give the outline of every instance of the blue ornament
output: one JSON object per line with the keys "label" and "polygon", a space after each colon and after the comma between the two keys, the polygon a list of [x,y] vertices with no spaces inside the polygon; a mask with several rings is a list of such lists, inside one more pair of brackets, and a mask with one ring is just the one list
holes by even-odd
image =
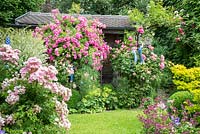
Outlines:
{"label": "blue ornament", "polygon": [[74,74],[70,74],[70,82],[73,82],[74,80]]}
{"label": "blue ornament", "polygon": [[135,50],[132,50],[133,55],[134,59],[134,63],[137,64],[137,55]]}
{"label": "blue ornament", "polygon": [[138,48],[139,58],[140,56],[140,63],[143,64],[144,62],[144,60],[142,56],[142,51],[143,45],[139,45],[141,46]]}
{"label": "blue ornament", "polygon": [[5,44],[10,45],[11,45],[10,37],[8,35],[7,37],[6,35]]}
{"label": "blue ornament", "polygon": [[72,82],[74,81],[74,67],[71,65],[67,66],[69,67],[69,81]]}

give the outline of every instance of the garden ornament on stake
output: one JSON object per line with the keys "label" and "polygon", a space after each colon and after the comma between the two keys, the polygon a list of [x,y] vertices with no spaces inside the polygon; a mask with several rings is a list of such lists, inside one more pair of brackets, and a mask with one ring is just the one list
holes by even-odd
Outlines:
{"label": "garden ornament on stake", "polygon": [[74,68],[72,64],[69,64],[68,66],[69,80],[71,82],[75,81],[74,80]]}
{"label": "garden ornament on stake", "polygon": [[10,37],[7,35],[5,41],[6,46],[7,45],[11,45]]}
{"label": "garden ornament on stake", "polygon": [[[144,60],[142,55],[143,43],[139,43],[140,39],[140,37],[144,32],[144,31],[143,27],[139,27],[136,34],[136,45],[138,48],[138,52],[140,60],[140,63],[143,64],[144,64]],[[136,65],[138,58],[137,60],[136,48],[133,48],[132,51],[134,58],[134,62]]]}
{"label": "garden ornament on stake", "polygon": [[132,52],[134,59],[134,63],[137,64],[137,60],[138,60],[136,52],[137,48],[138,47],[133,47]]}
{"label": "garden ornament on stake", "polygon": [[144,60],[142,54],[143,44],[139,44],[138,53],[139,53],[140,61],[141,64],[144,64]]}

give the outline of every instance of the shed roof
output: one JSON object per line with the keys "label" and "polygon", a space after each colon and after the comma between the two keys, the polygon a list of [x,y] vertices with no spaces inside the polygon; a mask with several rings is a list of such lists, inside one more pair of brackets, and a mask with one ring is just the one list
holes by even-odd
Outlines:
{"label": "shed roof", "polygon": [[[102,23],[106,25],[106,29],[124,30],[133,30],[134,28],[132,27],[128,16],[116,15],[97,15],[81,14],[82,17],[83,16],[87,18],[96,19],[97,19]],[[29,25],[34,26],[42,24],[46,24],[52,22],[53,18],[51,13],[32,12],[27,12],[26,14],[22,15],[15,19],[15,24],[18,25]],[[79,16],[81,15],[73,14],[75,17]],[[64,15],[70,15],[68,14],[61,14]]]}

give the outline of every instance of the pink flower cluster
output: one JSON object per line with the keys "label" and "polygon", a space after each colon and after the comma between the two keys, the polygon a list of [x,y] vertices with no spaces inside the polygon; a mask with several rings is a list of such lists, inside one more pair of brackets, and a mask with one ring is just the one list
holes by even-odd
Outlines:
{"label": "pink flower cluster", "polygon": [[5,101],[9,104],[12,105],[14,105],[18,100],[19,102],[19,95],[21,94],[25,94],[25,90],[26,90],[24,86],[15,86],[13,91],[9,90],[7,91],[8,95]]}
{"label": "pink flower cluster", "polygon": [[11,125],[12,123],[13,125],[15,121],[14,120],[13,115],[7,115],[4,117],[1,116],[1,113],[0,116],[0,130],[1,130],[3,126],[10,124]]}
{"label": "pink flower cluster", "polygon": [[13,48],[9,45],[4,45],[4,46],[0,48],[0,60],[6,61],[16,65],[19,64],[17,62],[19,59],[19,55],[20,51],[17,49],[11,49]]}
{"label": "pink flower cluster", "polygon": [[65,59],[70,61],[74,60],[83,59],[86,57],[88,57],[92,58],[93,62],[93,67],[98,70],[102,68],[101,64],[102,60],[106,59],[110,51],[110,47],[104,42],[102,33],[102,28],[105,28],[105,25],[101,23],[97,20],[87,20],[87,18],[80,16],[76,18],[72,16],[62,16],[59,20],[59,15],[57,11],[53,11],[57,13],[53,13],[54,21],[55,23],[44,26],[41,28],[37,28],[36,27],[35,32],[41,35],[45,41],[45,45],[47,49],[47,54],[49,55],[49,59],[52,63],[55,60],[60,60]]}
{"label": "pink flower cluster", "polygon": [[25,61],[25,66],[22,68],[21,68],[20,72],[22,77],[26,77],[24,76],[29,75],[29,82],[32,83],[34,81],[36,81],[43,85],[47,84],[51,81],[57,81],[57,79],[56,75],[58,72],[54,66],[50,66],[46,67],[47,66],[42,66],[42,64],[41,60],[36,58],[37,57],[32,57],[28,59],[26,63]]}
{"label": "pink flower cluster", "polygon": [[164,64],[165,60],[165,58],[162,54],[161,56],[160,61],[160,68],[162,71],[165,67],[165,62]]}
{"label": "pink flower cluster", "polygon": [[49,66],[47,67],[42,65],[42,64],[41,60],[40,60],[35,57],[32,57],[28,59],[26,63],[25,61],[25,65],[20,71],[22,78],[25,78],[27,76],[30,83],[34,82],[35,81],[42,85],[46,88],[50,89],[51,92],[59,95],[62,96],[64,101],[68,101],[70,97],[72,94],[70,89],[65,87],[62,85],[54,81],[57,81],[57,77],[56,76],[58,72],[54,66]]}
{"label": "pink flower cluster", "polygon": [[56,110],[59,116],[59,119],[55,121],[59,124],[58,125],[67,129],[69,129],[71,125],[71,124],[67,118],[68,112],[67,106],[65,102],[63,101],[61,102],[57,100],[55,100],[56,102],[55,101],[56,106]]}
{"label": "pink flower cluster", "polygon": [[50,92],[60,95],[61,97],[62,95],[63,101],[68,101],[72,95],[71,89],[68,88],[63,86],[64,85],[62,85],[58,83],[54,82],[55,83],[46,83],[44,86],[49,89],[52,91]]}

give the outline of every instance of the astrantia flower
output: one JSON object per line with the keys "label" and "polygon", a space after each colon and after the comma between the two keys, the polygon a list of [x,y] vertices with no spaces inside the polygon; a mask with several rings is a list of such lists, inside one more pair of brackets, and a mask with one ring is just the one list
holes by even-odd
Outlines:
{"label": "astrantia flower", "polygon": [[174,39],[176,40],[174,41],[179,42],[180,40],[180,38],[178,37]]}
{"label": "astrantia flower", "polygon": [[181,35],[184,35],[185,34],[182,28],[179,28],[178,30]]}

